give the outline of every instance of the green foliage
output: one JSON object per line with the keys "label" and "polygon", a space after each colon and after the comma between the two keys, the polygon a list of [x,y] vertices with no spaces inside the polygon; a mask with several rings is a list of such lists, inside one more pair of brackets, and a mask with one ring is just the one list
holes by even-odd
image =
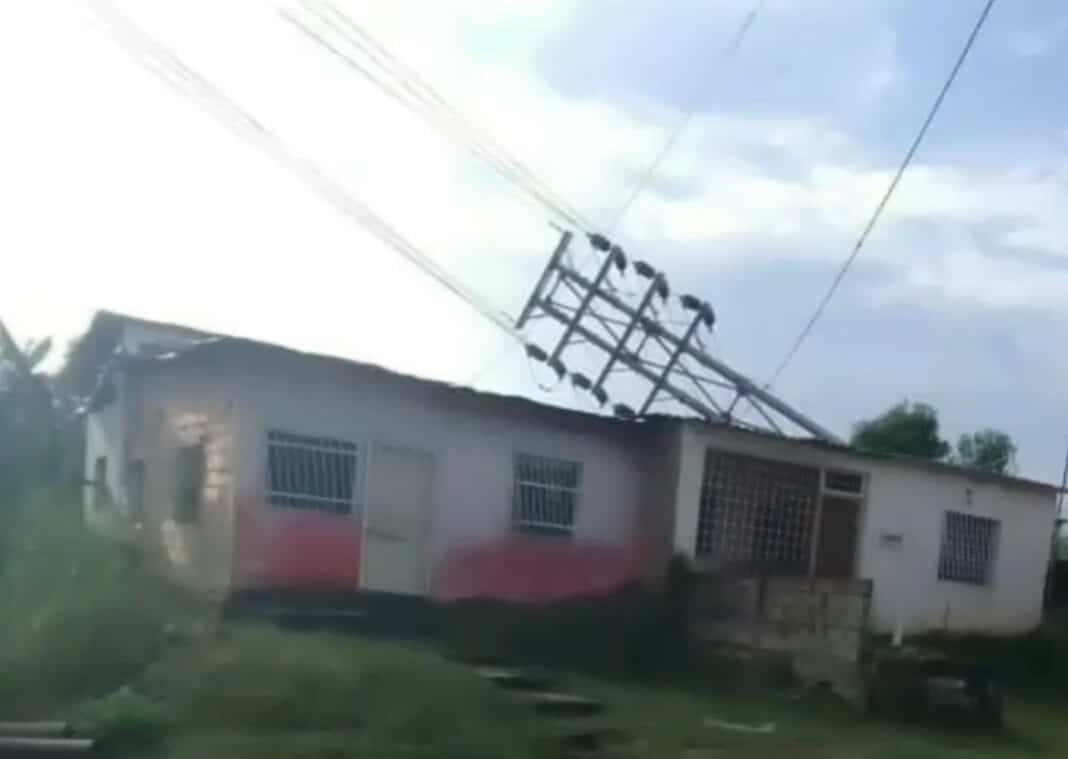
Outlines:
{"label": "green foliage", "polygon": [[933,460],[946,460],[957,465],[997,474],[1010,474],[1014,472],[1017,448],[1008,434],[998,430],[988,428],[960,436],[955,453],[951,451],[950,444],[940,437],[937,413],[930,405],[903,401],[874,419],[859,422],[855,424],[850,445],[861,450],[877,453],[905,455]]}
{"label": "green foliage", "polygon": [[517,757],[544,756],[545,740],[530,709],[503,696],[468,668],[445,660],[432,650],[350,638],[287,633],[267,628],[213,626],[212,611],[156,579],[109,540],[85,530],[80,509],[68,493],[43,493],[18,510],[11,556],[0,574],[0,694],[5,719],[66,718],[117,756],[143,750],[179,756],[350,756]]}
{"label": "green foliage", "polygon": [[95,737],[103,746],[120,747],[125,751],[135,747],[149,747],[161,742],[176,728],[172,711],[166,704],[142,695],[129,686],[124,686],[103,697],[87,701],[77,706],[72,712],[70,722],[76,734]]}
{"label": "green foliage", "polygon": [[878,453],[905,455],[934,460],[942,459],[949,453],[949,444],[940,438],[937,414],[933,408],[926,404],[903,401],[874,419],[859,422],[855,425],[851,439],[851,445],[862,450]]}
{"label": "green foliage", "polygon": [[130,565],[116,547],[86,530],[75,494],[51,490],[26,501],[13,520],[8,558],[0,571],[0,700],[6,706],[6,718],[38,718],[55,714],[81,699],[102,696],[129,682],[164,650],[167,627],[204,613],[199,606],[168,586]]}
{"label": "green foliage", "polygon": [[966,467],[997,474],[1012,474],[1016,468],[1015,460],[1017,448],[1008,434],[998,430],[988,428],[969,434],[962,435],[959,439],[954,462]]}
{"label": "green foliage", "polygon": [[[403,753],[441,757],[519,757],[535,755],[540,734],[529,708],[505,698],[468,668],[443,659],[433,651],[384,642],[310,634],[297,635],[254,626],[230,628],[222,639],[208,640],[162,659],[148,670],[143,682],[146,692],[171,704],[184,736],[201,736],[190,745],[235,742],[234,731],[239,730],[256,745],[263,736],[287,734],[291,743],[300,737],[346,736],[348,755],[399,755]],[[238,754],[251,750],[246,745]]]}
{"label": "green foliage", "polygon": [[53,475],[59,460],[59,446],[50,392],[44,374],[34,372],[51,348],[51,340],[27,343],[23,349],[16,346],[0,322],[0,562],[3,562],[3,540],[10,527],[13,506],[33,488],[40,485]]}
{"label": "green foliage", "polygon": [[997,637],[975,634],[954,634],[934,633],[916,638],[913,643],[937,650],[954,659],[971,665],[988,668],[1007,684],[1021,688],[1036,689],[1053,688],[1059,690],[1068,679],[1068,625],[1059,620],[1054,620],[1027,634],[1011,637]]}

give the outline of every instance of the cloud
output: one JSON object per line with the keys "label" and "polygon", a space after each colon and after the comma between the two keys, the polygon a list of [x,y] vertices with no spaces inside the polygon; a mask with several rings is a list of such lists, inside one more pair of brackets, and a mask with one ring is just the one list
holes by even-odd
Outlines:
{"label": "cloud", "polygon": [[[889,107],[904,97],[914,111],[927,107],[914,82],[938,82],[945,61],[922,72],[890,4],[770,3],[733,65],[720,55],[748,2],[656,4],[625,0],[611,14],[579,2],[405,2],[346,5],[356,18],[602,229],[608,227],[674,126],[693,108],[694,118],[618,230],[628,251],[663,268],[677,289],[710,298],[722,317],[719,347],[731,363],[761,379],[772,370],[843,259],[888,183],[916,124]],[[94,306],[108,307],[382,363],[430,376],[465,382],[503,345],[496,328],[128,61],[77,14],[55,23],[57,3],[41,3],[0,31],[0,69],[32,73],[13,79],[11,112],[0,148],[0,200],[11,212],[0,235],[15,275],[0,285],[5,314],[20,335],[73,336]],[[1068,321],[1064,214],[1068,178],[1063,160],[1043,149],[989,150],[980,119],[962,129],[950,108],[901,185],[876,232],[781,388],[790,401],[839,430],[907,394],[936,400],[962,431],[975,419],[1025,429],[1024,464],[1046,472],[1049,440],[1036,420],[1057,418],[1058,401],[1038,385],[1068,381],[1068,365],[1043,358],[1044,343],[1017,337]],[[519,310],[556,240],[547,211],[281,22],[269,8],[250,0],[226,4],[147,2],[122,6],[283,136],[295,150],[316,160],[420,247],[513,314]],[[511,347],[481,380],[488,387],[583,406],[566,388],[541,394],[520,351]],[[1015,421],[1000,414],[1007,396],[989,346],[1004,345],[1034,401]],[[888,149],[882,128],[902,133]],[[974,387],[962,398],[962,376]]]}

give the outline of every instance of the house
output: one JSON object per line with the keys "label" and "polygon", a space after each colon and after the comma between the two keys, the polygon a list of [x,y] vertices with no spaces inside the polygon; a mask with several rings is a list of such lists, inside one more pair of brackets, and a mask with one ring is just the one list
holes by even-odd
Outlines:
{"label": "house", "polygon": [[1011,633],[1030,629],[1040,621],[1044,580],[1054,527],[1056,487],[906,458],[869,455],[825,442],[781,438],[721,424],[668,417],[620,420],[407,376],[371,365],[101,312],[86,337],[95,345],[111,346],[86,409],[86,517],[92,524],[126,534],[158,559],[174,579],[208,595],[223,596],[247,589],[337,587],[451,599],[480,597],[516,601],[539,601],[610,592],[629,581],[656,582],[674,553],[684,554],[702,572],[734,576],[869,579],[871,626],[880,631],[945,629]]}

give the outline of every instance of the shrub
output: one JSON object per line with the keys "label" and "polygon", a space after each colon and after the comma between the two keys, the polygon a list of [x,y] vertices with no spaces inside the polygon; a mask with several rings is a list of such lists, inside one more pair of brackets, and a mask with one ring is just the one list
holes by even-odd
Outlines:
{"label": "shrub", "polygon": [[48,717],[83,698],[101,696],[127,684],[163,651],[168,624],[203,612],[191,600],[133,565],[109,541],[86,530],[74,492],[46,491],[22,504],[12,523],[7,558],[0,572],[0,691],[0,701],[8,704],[6,717]]}

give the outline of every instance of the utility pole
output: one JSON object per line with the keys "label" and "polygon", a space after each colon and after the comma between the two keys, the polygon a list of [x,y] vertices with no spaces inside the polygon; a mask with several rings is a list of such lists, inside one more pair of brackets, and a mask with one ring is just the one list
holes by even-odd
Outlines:
{"label": "utility pole", "polygon": [[[666,276],[644,261],[630,262],[621,248],[599,234],[588,235],[589,244],[603,259],[591,279],[570,264],[573,233],[564,232],[516,323],[517,330],[540,318],[547,318],[563,327],[550,352],[530,342],[526,348],[529,357],[547,364],[562,381],[566,375],[577,389],[586,390],[602,408],[609,400],[608,385],[613,374],[624,372],[647,381],[649,388],[637,411],[623,403],[612,404],[615,415],[627,418],[647,416],[657,402],[679,403],[705,420],[740,425],[731,413],[740,400],[746,399],[761,417],[758,423],[745,425],[783,436],[799,430],[831,443],[841,441],[831,432],[704,350],[701,336],[712,329],[716,318],[711,306],[693,295],[683,294],[678,299],[688,319],[681,329],[661,317],[659,309],[673,296]],[[595,379],[568,369],[563,356],[568,348],[580,342],[597,349],[605,360]],[[636,302],[628,302],[611,283],[611,277],[630,268],[647,284]]]}

